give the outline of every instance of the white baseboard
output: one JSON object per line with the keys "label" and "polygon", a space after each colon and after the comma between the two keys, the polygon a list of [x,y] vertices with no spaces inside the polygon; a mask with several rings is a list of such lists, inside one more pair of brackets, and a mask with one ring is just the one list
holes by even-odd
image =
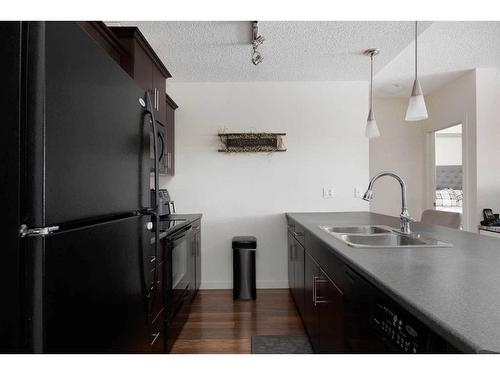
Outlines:
{"label": "white baseboard", "polygon": [[[257,289],[275,289],[288,288],[288,280],[257,280]],[[203,289],[232,289],[233,285],[232,281],[203,281],[200,288]]]}

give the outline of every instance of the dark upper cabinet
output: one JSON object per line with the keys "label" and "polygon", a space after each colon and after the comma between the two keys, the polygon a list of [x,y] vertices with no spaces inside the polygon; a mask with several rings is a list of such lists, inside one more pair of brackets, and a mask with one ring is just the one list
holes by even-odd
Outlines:
{"label": "dark upper cabinet", "polygon": [[159,152],[159,169],[160,174],[175,175],[175,110],[179,107],[166,93],[166,79],[172,77],[138,28],[134,27],[107,27],[103,22],[97,21],[91,22],[79,22],[80,26],[130,75],[139,86],[150,93],[151,104],[154,109],[155,117],[160,126],[158,130]]}
{"label": "dark upper cabinet", "polygon": [[152,66],[152,81],[153,99],[157,98],[156,99],[156,103],[153,102],[153,106],[157,112],[158,121],[165,125],[166,125],[166,103],[164,99],[166,90],[166,79],[169,78],[165,76],[163,72],[159,69],[157,65],[153,63]]}
{"label": "dark upper cabinet", "polygon": [[165,153],[165,173],[173,176],[175,173],[175,111],[178,107],[176,103],[166,94],[165,95],[166,114],[165,129],[166,144]]}
{"label": "dark upper cabinet", "polygon": [[151,96],[152,105],[154,109],[157,121],[165,125],[166,117],[166,103],[164,99],[166,83],[166,78],[172,77],[150,45],[137,27],[111,27],[112,32],[114,33],[128,54],[121,59],[120,63],[124,70],[145,90],[149,91]]}
{"label": "dark upper cabinet", "polygon": [[86,31],[94,40],[95,42],[109,54],[109,56],[119,64],[121,64],[122,59],[126,60],[127,51],[124,49],[119,40],[116,36],[103,22],[99,21],[83,21],[79,23],[80,27]]}

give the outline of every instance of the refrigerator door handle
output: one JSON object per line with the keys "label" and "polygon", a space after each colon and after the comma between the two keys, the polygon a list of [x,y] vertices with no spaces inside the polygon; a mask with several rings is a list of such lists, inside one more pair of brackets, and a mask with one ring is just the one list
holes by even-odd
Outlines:
{"label": "refrigerator door handle", "polygon": [[23,224],[20,226],[19,233],[20,237],[25,238],[23,237],[41,236],[45,236],[50,234],[58,230],[59,230],[59,226],[42,227],[32,228],[28,228],[27,224]]}
{"label": "refrigerator door handle", "polygon": [[158,278],[158,265],[160,241],[159,234],[159,216],[157,210],[158,210],[159,194],[159,170],[158,147],[158,131],[154,111],[152,107],[151,97],[148,91],[146,93],[147,105],[147,112],[151,118],[152,125],[154,137],[153,141],[154,155],[154,180],[155,198],[154,207],[150,213],[154,216],[155,222],[154,228],[155,230],[155,247],[154,276],[152,292],[152,299],[154,299],[156,288],[157,290]]}
{"label": "refrigerator door handle", "polygon": [[145,114],[150,116],[151,120],[151,124],[154,136],[153,139],[154,166],[153,172],[154,176],[155,201],[150,208],[140,209],[139,213],[144,214],[151,214],[156,215],[158,207],[159,197],[159,172],[158,135],[159,135],[155,117],[152,107],[151,97],[149,92],[146,92],[146,104],[141,98],[140,103],[145,109]]}

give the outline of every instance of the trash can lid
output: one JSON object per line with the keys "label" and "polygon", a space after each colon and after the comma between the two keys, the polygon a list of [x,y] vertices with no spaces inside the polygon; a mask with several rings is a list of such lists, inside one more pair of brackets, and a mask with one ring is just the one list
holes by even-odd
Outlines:
{"label": "trash can lid", "polygon": [[256,249],[256,243],[257,241],[255,236],[234,236],[232,240],[232,245],[233,249]]}

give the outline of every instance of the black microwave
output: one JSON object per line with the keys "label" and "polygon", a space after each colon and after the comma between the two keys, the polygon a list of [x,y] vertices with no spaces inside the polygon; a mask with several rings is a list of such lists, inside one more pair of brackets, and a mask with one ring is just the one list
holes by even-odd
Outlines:
{"label": "black microwave", "polygon": [[[166,151],[166,131],[165,127],[161,124],[157,122],[158,144],[158,155],[159,169],[159,173],[165,173],[167,168]],[[149,150],[150,148],[151,172],[155,171],[154,170],[154,139],[153,130],[151,126],[150,141]]]}

